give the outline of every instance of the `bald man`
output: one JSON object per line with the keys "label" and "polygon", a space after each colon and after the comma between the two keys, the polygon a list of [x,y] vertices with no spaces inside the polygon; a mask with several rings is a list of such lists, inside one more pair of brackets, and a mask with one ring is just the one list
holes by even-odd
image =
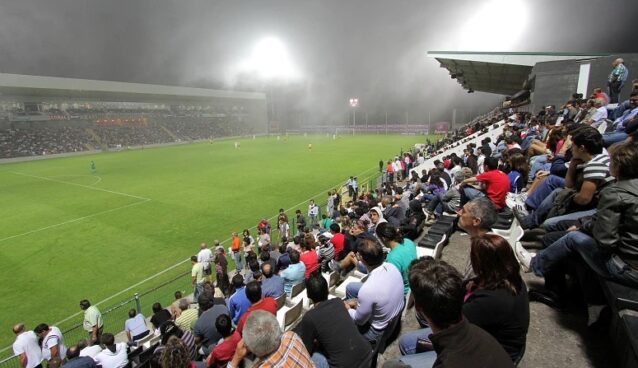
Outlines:
{"label": "bald man", "polygon": [[32,330],[26,331],[24,323],[19,323],[12,327],[13,332],[16,336],[15,342],[13,344],[13,350],[15,355],[19,357],[20,366],[23,368],[40,368],[42,367],[41,363],[43,359],[42,355],[42,351],[38,343],[38,337]]}
{"label": "bald man", "polygon": [[275,274],[270,263],[263,263],[261,266],[262,277],[261,284],[262,297],[271,297],[276,298],[280,296],[284,293],[284,280],[280,275]]}

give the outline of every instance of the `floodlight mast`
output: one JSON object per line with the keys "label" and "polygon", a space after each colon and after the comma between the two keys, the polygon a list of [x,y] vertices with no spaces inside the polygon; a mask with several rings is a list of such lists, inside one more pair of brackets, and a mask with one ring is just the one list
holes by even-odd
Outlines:
{"label": "floodlight mast", "polygon": [[353,111],[353,133],[354,135],[354,130],[356,127],[356,109],[359,105],[359,101],[358,98],[354,97],[349,99],[349,104]]}

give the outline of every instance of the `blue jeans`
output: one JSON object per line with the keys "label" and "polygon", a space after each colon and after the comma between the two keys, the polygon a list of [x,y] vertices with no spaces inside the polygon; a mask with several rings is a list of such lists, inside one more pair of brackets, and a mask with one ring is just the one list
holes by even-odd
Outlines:
{"label": "blue jeans", "polygon": [[236,272],[240,272],[242,270],[243,266],[241,256],[241,251],[237,251],[239,252],[231,252],[233,260],[234,260]]}
{"label": "blue jeans", "polygon": [[413,367],[431,367],[436,360],[437,356],[435,351],[430,351],[416,354],[416,346],[418,338],[422,338],[429,339],[429,335],[433,332],[430,328],[423,328],[400,336],[399,341],[399,347],[400,351],[403,356],[398,360]]}
{"label": "blue jeans", "polygon": [[438,194],[434,196],[428,204],[427,209],[440,215],[442,214],[444,209],[443,204],[442,196],[445,194],[439,193]]}
{"label": "blue jeans", "polygon": [[587,242],[576,247],[576,251],[580,254],[582,258],[592,270],[602,277],[634,288],[638,288],[638,270],[633,269],[627,265],[623,265],[624,262],[615,255],[607,252],[600,248],[596,242],[594,244]]}
{"label": "blue jeans", "polygon": [[[523,227],[532,228],[538,227],[541,223],[540,219],[545,217],[553,207],[556,196],[564,189],[562,188],[557,188],[548,194],[536,209],[530,213],[527,217],[525,217],[522,225]],[[532,193],[536,195],[536,192]]]}
{"label": "blue jeans", "polygon": [[200,295],[203,293],[204,289],[204,283],[196,283],[194,287],[194,294],[193,296],[194,300],[198,300],[199,295]]}
{"label": "blue jeans", "polygon": [[528,176],[528,181],[533,181],[537,172],[541,170],[545,170],[546,165],[548,161],[548,159],[546,155],[539,155],[532,157],[530,160],[530,168]]}
{"label": "blue jeans", "polygon": [[362,282],[358,282],[354,281],[356,282],[350,282],[346,287],[346,299],[356,299],[361,288],[363,284]]}
{"label": "blue jeans", "polygon": [[598,246],[597,242],[589,236],[579,231],[571,231],[548,247],[538,252],[532,259],[531,264],[531,268],[535,275],[543,278],[546,273],[551,272],[553,266],[568,257],[579,248],[585,247],[587,249],[591,249]]}
{"label": "blue jeans", "polygon": [[561,177],[554,175],[549,175],[535,190],[531,195],[529,195],[525,203],[529,208],[533,209],[537,209],[543,201],[546,198],[557,188],[563,188],[565,180]]}
{"label": "blue jeans", "polygon": [[607,133],[603,134],[603,146],[606,148],[612,145],[612,144],[620,142],[625,140],[628,136],[625,132],[620,132],[616,131],[618,132]]}
{"label": "blue jeans", "polygon": [[326,357],[323,354],[316,352],[312,354],[311,358],[313,362],[317,368],[329,368],[329,364]]}
{"label": "blue jeans", "polygon": [[558,224],[562,221],[569,220],[577,220],[584,217],[588,217],[594,215],[597,210],[592,208],[591,210],[581,211],[565,214],[566,215],[557,216],[547,219],[540,226],[548,232],[559,231],[561,230],[561,226]]}

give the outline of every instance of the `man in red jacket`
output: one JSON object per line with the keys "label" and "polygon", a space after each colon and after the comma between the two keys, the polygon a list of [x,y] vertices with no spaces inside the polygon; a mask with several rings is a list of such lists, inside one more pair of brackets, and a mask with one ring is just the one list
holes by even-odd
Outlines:
{"label": "man in red jacket", "polygon": [[242,316],[238,323],[236,331],[241,335],[246,320],[251,313],[256,310],[264,310],[276,316],[277,310],[276,301],[271,297],[266,297],[262,299],[261,283],[257,281],[251,281],[246,285],[245,290],[246,296],[252,304]]}

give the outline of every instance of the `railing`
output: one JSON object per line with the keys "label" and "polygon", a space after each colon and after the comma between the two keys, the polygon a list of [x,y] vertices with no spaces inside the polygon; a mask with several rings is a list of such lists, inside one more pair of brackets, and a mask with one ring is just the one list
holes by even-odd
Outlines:
{"label": "railing", "polygon": [[[104,306],[100,306],[104,323],[104,331],[115,333],[122,331],[130,309],[134,309],[146,316],[150,316],[153,303],[158,302],[164,307],[169,306],[174,300],[174,293],[179,290],[185,295],[192,293],[190,270],[186,271],[181,270],[165,278],[165,280],[158,284],[145,290],[141,290],[137,292],[132,291],[133,295],[121,301],[104,308]],[[56,325],[62,332],[65,342],[68,346],[76,344],[80,340],[88,338],[88,334],[83,328],[83,314],[68,319]],[[0,368],[20,368],[19,360],[13,353],[11,347],[6,347],[2,353],[0,363]]]}

